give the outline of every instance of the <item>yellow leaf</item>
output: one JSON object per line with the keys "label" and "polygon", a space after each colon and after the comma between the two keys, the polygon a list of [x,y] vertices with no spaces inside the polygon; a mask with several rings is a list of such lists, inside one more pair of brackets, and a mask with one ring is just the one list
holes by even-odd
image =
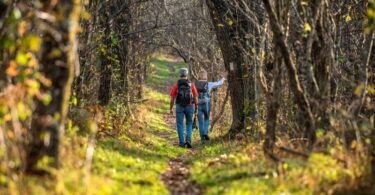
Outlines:
{"label": "yellow leaf", "polygon": [[371,18],[375,18],[375,9],[368,8],[367,13],[368,17]]}
{"label": "yellow leaf", "polygon": [[255,54],[256,53],[256,49],[254,48],[251,49],[252,54]]}
{"label": "yellow leaf", "polygon": [[311,25],[310,24],[306,22],[304,25],[304,28],[305,32],[311,32],[312,28],[311,30]]}
{"label": "yellow leaf", "polygon": [[309,4],[305,1],[301,1],[301,5],[303,6],[307,6]]}
{"label": "yellow leaf", "polygon": [[42,39],[38,36],[36,35],[29,35],[27,40],[29,44],[30,50],[36,52],[40,50],[41,40]]}
{"label": "yellow leaf", "polygon": [[361,96],[362,92],[364,89],[364,85],[363,84],[359,84],[361,85],[357,86],[354,92],[354,95],[357,96]]}
{"label": "yellow leaf", "polygon": [[63,52],[59,49],[55,48],[48,54],[48,58],[56,58],[61,57],[62,53]]}
{"label": "yellow leaf", "polygon": [[216,25],[220,28],[224,28],[224,24],[218,24]]}
{"label": "yellow leaf", "polygon": [[283,163],[282,166],[284,170],[287,170],[289,166],[288,165],[287,163]]}
{"label": "yellow leaf", "polygon": [[352,19],[350,15],[347,15],[345,18],[345,20],[347,23],[351,21]]}
{"label": "yellow leaf", "polygon": [[51,102],[52,98],[50,94],[46,93],[42,95],[42,99],[41,99],[43,104],[46,105],[47,105]]}
{"label": "yellow leaf", "polygon": [[82,13],[82,18],[85,20],[90,20],[91,18],[91,16],[89,12],[85,11]]}
{"label": "yellow leaf", "polygon": [[29,116],[31,115],[31,111],[29,109],[24,103],[20,102],[16,105],[16,107],[18,114],[19,119],[23,121]]}
{"label": "yellow leaf", "polygon": [[228,22],[227,22],[229,26],[232,26],[234,22],[232,20],[228,20]]}
{"label": "yellow leaf", "polygon": [[27,54],[23,53],[19,53],[21,52],[17,53],[16,58],[17,65],[18,64],[23,65],[27,65],[28,61],[28,59]]}
{"label": "yellow leaf", "polygon": [[369,94],[374,95],[375,95],[375,88],[372,86],[368,86],[367,90]]}
{"label": "yellow leaf", "polygon": [[352,9],[352,5],[349,5],[348,8],[349,13]]}
{"label": "yellow leaf", "polygon": [[26,78],[25,83],[29,88],[37,90],[40,88],[40,83],[37,81],[33,79],[27,79]]}
{"label": "yellow leaf", "polygon": [[78,102],[78,100],[76,96],[74,94],[71,99],[72,104],[75,106],[77,106]]}

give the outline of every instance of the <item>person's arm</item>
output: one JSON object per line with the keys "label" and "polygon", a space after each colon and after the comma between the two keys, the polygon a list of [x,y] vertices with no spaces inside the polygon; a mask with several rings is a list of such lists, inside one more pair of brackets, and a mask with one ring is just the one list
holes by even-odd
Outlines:
{"label": "person's arm", "polygon": [[175,96],[171,96],[170,99],[170,114],[173,114],[173,108],[176,97]]}
{"label": "person's arm", "polygon": [[170,114],[174,115],[173,114],[173,108],[177,93],[177,85],[175,84],[172,88],[170,95],[170,112],[169,110]]}
{"label": "person's arm", "polygon": [[211,82],[207,83],[209,84],[209,88],[213,89],[218,87],[224,84],[225,78],[222,78],[222,79],[216,82]]}
{"label": "person's arm", "polygon": [[226,80],[228,73],[226,72],[224,72],[220,75],[222,75],[222,79],[216,82],[208,82],[208,87],[210,92],[212,89],[213,89],[218,87],[224,84],[225,79]]}

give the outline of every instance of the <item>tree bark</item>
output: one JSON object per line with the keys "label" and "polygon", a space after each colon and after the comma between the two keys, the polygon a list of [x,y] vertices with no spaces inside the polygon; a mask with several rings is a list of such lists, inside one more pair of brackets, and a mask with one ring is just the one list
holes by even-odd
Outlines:
{"label": "tree bark", "polygon": [[267,100],[268,100],[267,111],[266,132],[266,136],[265,141],[263,147],[265,154],[272,154],[273,152],[274,145],[276,140],[276,134],[277,118],[280,105],[280,99],[282,92],[282,81],[281,83],[282,75],[282,70],[281,66],[283,62],[282,57],[277,51],[275,58],[276,58],[275,64],[275,68],[273,71],[273,80],[272,85],[273,83],[272,91],[269,92]]}
{"label": "tree bark", "polygon": [[99,20],[101,21],[100,24],[105,26],[105,29],[103,34],[102,35],[103,43],[99,46],[100,54],[100,72],[99,85],[98,100],[100,105],[104,106],[108,104],[111,98],[112,71],[111,60],[109,59],[112,54],[111,37],[111,27],[112,19],[109,18],[109,5],[105,3],[105,10]]}
{"label": "tree bark", "polygon": [[224,60],[224,64],[226,69],[229,73],[228,78],[228,86],[230,90],[231,103],[232,107],[232,124],[229,133],[231,135],[235,134],[244,129],[245,123],[245,117],[244,113],[245,105],[245,94],[243,80],[243,71],[242,66],[245,61],[241,50],[236,39],[236,31],[237,24],[228,25],[224,17],[229,10],[227,2],[223,0],[207,0],[206,2],[209,10],[212,22],[214,26],[217,38],[221,51]]}
{"label": "tree bark", "polygon": [[[43,39],[40,63],[41,68],[40,72],[52,81],[52,85],[41,89],[43,92],[48,93],[52,96],[52,101],[47,105],[40,100],[36,100],[37,105],[32,118],[29,134],[29,141],[27,155],[27,160],[25,170],[31,173],[37,169],[36,165],[40,159],[47,155],[52,157],[53,161],[51,162],[53,166],[58,167],[59,163],[59,147],[64,131],[64,124],[67,112],[73,78],[76,59],[76,35],[80,10],[80,5],[76,4],[73,0],[62,0],[54,6],[47,1],[43,3],[43,11],[57,16],[57,20],[54,24],[50,24],[52,28],[61,35],[61,40],[57,39],[53,32],[43,28]],[[50,53],[56,49],[61,51],[62,55],[51,57]]]}

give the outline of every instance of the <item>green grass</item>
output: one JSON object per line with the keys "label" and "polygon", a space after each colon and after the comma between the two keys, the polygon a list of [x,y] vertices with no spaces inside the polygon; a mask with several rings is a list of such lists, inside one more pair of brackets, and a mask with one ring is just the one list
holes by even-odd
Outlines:
{"label": "green grass", "polygon": [[258,148],[253,147],[253,145],[236,142],[223,141],[219,139],[220,140],[214,140],[203,148],[201,152],[197,155],[187,160],[193,164],[191,179],[195,181],[206,189],[206,194],[278,194],[282,192],[277,190],[274,182],[271,167],[265,166],[265,160]]}
{"label": "green grass", "polygon": [[261,143],[247,143],[240,141],[232,141],[224,140],[219,137],[222,133],[217,133],[213,135],[214,139],[204,146],[200,146],[201,150],[198,154],[186,159],[186,163],[192,164],[191,179],[204,188],[206,194],[288,194],[302,194],[300,195],[333,192],[338,189],[349,189],[354,186],[356,182],[363,171],[359,170],[361,166],[357,167],[346,167],[332,156],[319,153],[312,153],[307,161],[296,158],[285,158],[285,163],[277,165],[264,157]]}
{"label": "green grass", "polygon": [[[151,67],[152,73],[149,75],[145,89],[145,98],[150,101],[138,106],[135,115],[139,120],[133,124],[124,126],[121,134],[115,137],[101,137],[97,138],[95,146],[91,170],[87,173],[85,160],[88,142],[88,137],[84,135],[78,135],[66,138],[62,152],[63,156],[62,162],[62,167],[58,170],[52,170],[52,177],[41,178],[38,176],[29,176],[8,181],[5,189],[0,186],[0,194],[113,194],[169,194],[168,190],[161,179],[161,175],[168,170],[168,159],[172,158],[176,158],[188,152],[188,150],[175,146],[171,140],[177,140],[177,134],[175,129],[171,128],[165,119],[165,116],[169,108],[169,91],[172,84],[177,78],[179,68],[185,66],[183,63],[174,63],[175,72],[171,73],[168,67],[168,63],[172,63],[173,59],[167,59],[162,56],[156,56],[152,63]],[[160,136],[166,132],[170,137]]]}
{"label": "green grass", "polygon": [[[191,175],[190,179],[202,186],[207,194],[277,194],[285,191],[275,183],[272,166],[265,166],[265,160],[260,149],[255,147],[260,145],[253,145],[239,142],[223,141],[220,137],[224,132],[217,132],[211,135],[213,140],[204,145],[200,144],[197,130],[193,131],[193,146],[197,149],[198,153],[189,156],[185,159],[185,163],[192,165]],[[174,64],[174,73],[170,73],[168,65],[169,61],[158,56],[152,63],[152,75],[148,80],[148,86],[146,90],[147,97],[153,99],[158,99],[164,103],[157,107],[152,108],[154,115],[165,113],[168,108],[169,98],[168,91],[171,84],[167,81],[174,81],[178,79],[178,70],[185,65],[178,63]],[[161,117],[157,117],[151,116],[153,123],[151,126],[152,131],[167,131],[169,127],[163,121]]]}
{"label": "green grass", "polygon": [[[155,57],[151,62],[150,66],[151,72],[147,80],[147,86],[164,93],[168,86],[170,86],[170,82],[176,82],[178,79],[178,73],[179,69],[183,67],[187,68],[186,64],[182,62],[176,62],[172,59],[165,58],[164,56],[160,55],[159,56],[155,56]],[[172,73],[169,67],[168,64],[173,64],[173,70]]]}
{"label": "green grass", "polygon": [[[170,128],[163,117],[168,112],[169,104],[169,95],[166,82],[178,78],[169,72],[168,65],[171,61],[162,60],[160,57],[153,60],[151,67],[153,72],[149,75],[145,92],[145,98],[149,100],[139,109],[143,112],[144,116],[140,116],[148,123],[140,130],[139,136],[134,134],[120,138],[115,139],[111,138],[99,139],[94,157],[93,171],[98,181],[103,177],[107,178],[101,186],[99,181],[97,185],[98,190],[95,194],[117,194],[120,192],[123,194],[154,194],[169,194],[167,189],[161,180],[161,175],[168,170],[168,159],[177,157],[187,152],[187,150],[174,146],[169,139],[156,136],[158,133],[175,132],[175,130]],[[183,66],[182,62],[174,65],[176,70]],[[177,139],[177,132],[172,138]],[[134,141],[134,137],[139,137],[135,140]]]}
{"label": "green grass", "polygon": [[202,146],[199,142],[198,130],[193,130],[193,146],[196,152],[188,154],[189,150],[175,146],[172,142],[177,142],[177,134],[175,129],[168,124],[167,117],[169,106],[169,91],[172,85],[178,78],[178,69],[187,66],[181,62],[173,63],[174,70],[171,74],[168,66],[173,60],[160,56],[156,56],[151,63],[151,69],[145,89],[145,97],[149,101],[138,106],[135,115],[139,121],[126,126],[120,135],[113,137],[100,137],[96,141],[91,171],[87,172],[85,160],[88,138],[82,135],[66,138],[62,152],[63,162],[61,169],[52,171],[53,177],[21,176],[8,182],[6,188],[0,186],[0,194],[169,194],[168,190],[161,180],[161,175],[168,170],[168,159],[185,156],[184,160],[191,168],[190,180],[195,182],[203,188],[206,194],[312,194],[329,191],[334,187],[338,188],[340,184],[350,184],[364,172],[354,166],[345,167],[331,156],[320,154],[313,154],[306,162],[295,158],[286,159],[286,163],[278,166],[266,159],[263,154],[261,143],[253,143],[233,140],[229,141],[221,138],[225,132],[220,128],[210,134],[212,140]]}
{"label": "green grass", "polygon": [[[119,138],[103,138],[98,141],[94,157],[93,171],[90,186],[95,186],[92,191],[87,191],[93,194],[143,194],[168,194],[168,190],[161,180],[161,174],[167,170],[168,166],[167,162],[169,158],[175,158],[187,153],[188,150],[177,147],[171,143],[171,139],[177,142],[177,134],[175,129],[170,127],[165,117],[169,107],[169,93],[171,86],[177,79],[179,68],[187,66],[182,63],[173,63],[173,61],[162,56],[156,56],[151,63],[151,73],[148,78],[145,90],[145,98],[149,100],[138,109],[137,117],[145,123],[137,129],[132,129],[129,134]],[[212,140],[204,145],[200,144],[197,130],[193,130],[193,145],[196,149],[194,155],[190,154],[184,159],[186,164],[192,165],[190,179],[203,187],[206,194],[313,194],[321,191],[326,192],[337,183],[344,183],[356,179],[355,171],[344,167],[330,156],[319,154],[312,155],[307,162],[295,158],[286,159],[286,163],[278,166],[266,159],[263,154],[261,143],[252,143],[241,141],[228,141],[220,138],[225,132],[218,130],[211,134]],[[171,137],[159,137],[160,133],[171,133]],[[167,63],[172,63],[175,71],[171,73]]]}

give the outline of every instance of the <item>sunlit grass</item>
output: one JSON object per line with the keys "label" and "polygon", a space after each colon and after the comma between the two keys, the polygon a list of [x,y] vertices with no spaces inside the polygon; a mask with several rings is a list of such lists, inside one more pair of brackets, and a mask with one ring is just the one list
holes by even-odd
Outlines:
{"label": "sunlit grass", "polygon": [[193,166],[190,179],[196,182],[205,188],[206,194],[308,194],[315,194],[323,192],[328,192],[332,193],[341,188],[350,188],[356,185],[356,181],[363,172],[353,167],[346,167],[332,156],[319,153],[313,153],[308,160],[304,160],[296,158],[284,158],[285,163],[277,165],[270,160],[265,158],[263,152],[261,143],[248,143],[237,141],[222,140],[214,135],[212,141],[202,147],[200,153],[185,160]]}
{"label": "sunlit grass", "polygon": [[[147,85],[145,88],[145,97],[148,101],[145,103],[137,106],[136,111],[137,120],[131,125],[124,126],[123,134],[113,137],[101,137],[96,140],[91,170],[87,173],[85,157],[88,144],[88,139],[87,135],[78,135],[75,137],[66,137],[62,152],[63,154],[62,165],[60,169],[52,171],[53,175],[49,178],[41,178],[38,176],[28,176],[23,179],[19,177],[18,182],[9,182],[5,192],[0,188],[0,194],[7,194],[6,192],[13,194],[168,194],[168,191],[161,179],[161,175],[168,170],[168,159],[173,158],[177,158],[188,151],[180,147],[176,147],[171,140],[177,140],[177,134],[175,129],[170,127],[164,116],[168,113],[169,103],[169,90],[177,76],[177,70],[185,64],[181,63],[174,63],[172,59],[167,59],[162,56],[157,56],[152,62],[151,68],[153,72],[148,76]],[[171,73],[167,63],[173,63],[173,65],[175,72]],[[168,133],[169,137],[158,136],[158,133]],[[114,109],[110,105],[106,109]],[[126,129],[129,127],[133,129]]]}
{"label": "sunlit grass", "polygon": [[[91,170],[87,171],[86,153],[88,145],[88,137],[84,135],[67,136],[64,141],[64,146],[62,150],[63,163],[60,170],[52,170],[52,176],[41,177],[37,176],[19,176],[15,182],[8,181],[6,188],[0,188],[0,194],[162,194],[169,194],[168,190],[161,179],[161,175],[168,170],[168,159],[184,156],[185,163],[191,166],[190,180],[194,181],[203,188],[206,194],[315,194],[323,192],[332,192],[337,189],[353,186],[362,173],[360,162],[349,161],[347,167],[332,156],[319,153],[314,153],[306,160],[295,158],[284,158],[285,163],[277,165],[264,157],[262,143],[222,139],[225,127],[218,127],[216,131],[210,133],[211,141],[201,145],[198,130],[193,130],[193,142],[194,152],[174,145],[178,140],[176,130],[174,126],[175,118],[168,115],[169,103],[169,92],[173,83],[178,80],[178,69],[187,65],[179,62],[175,63],[173,59],[159,55],[152,62],[151,73],[148,78],[144,92],[146,103],[137,105],[135,111],[136,120],[131,124],[124,125],[122,134],[114,136],[104,136],[97,138],[94,153]],[[169,67],[168,62],[173,64],[173,73]]]}
{"label": "sunlit grass", "polygon": [[[142,122],[143,126],[138,136],[137,141],[133,141],[137,135],[133,134],[122,139],[116,139],[108,138],[99,140],[96,152],[94,158],[94,173],[99,181],[98,174],[107,178],[103,185],[98,184],[99,191],[108,194],[119,192],[126,194],[138,194],[142,191],[142,194],[168,194],[167,190],[160,178],[162,173],[166,171],[168,167],[168,159],[177,157],[188,151],[179,147],[174,146],[169,139],[177,139],[177,134],[175,130],[171,128],[164,118],[168,111],[169,105],[169,94],[166,89],[172,87],[166,83],[175,77],[168,69],[168,64],[172,61],[164,61],[159,57],[153,61],[151,66],[154,72],[149,75],[145,92],[146,103],[138,106],[139,121]],[[158,137],[156,133],[167,133],[175,134],[168,138]],[[107,182],[111,182],[109,186]],[[131,131],[137,131],[136,129]]]}
{"label": "sunlit grass", "polygon": [[173,59],[168,58],[162,55],[158,55],[154,57],[154,58],[151,62],[150,67],[150,71],[151,71],[150,75],[147,80],[148,86],[158,90],[165,90],[170,88],[172,83],[169,82],[176,82],[178,79],[178,73],[179,69],[183,67],[187,67],[186,63],[181,62],[177,62]]}

